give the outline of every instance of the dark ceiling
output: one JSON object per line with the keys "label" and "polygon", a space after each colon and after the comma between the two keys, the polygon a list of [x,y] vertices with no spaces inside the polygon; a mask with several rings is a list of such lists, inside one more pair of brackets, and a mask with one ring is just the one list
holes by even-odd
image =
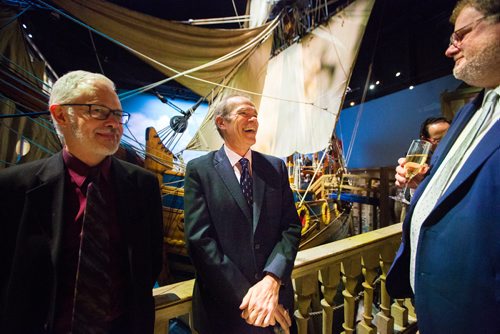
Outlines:
{"label": "dark ceiling", "polygon": [[[378,97],[452,73],[452,61],[446,58],[444,54],[452,28],[448,20],[456,0],[376,0],[373,12],[370,18],[349,86],[350,90],[345,99],[345,107],[352,101],[358,104],[362,97],[370,65],[372,72],[370,83],[380,82],[373,90],[367,90],[366,100]],[[163,79],[163,75],[122,49],[101,37],[94,34],[90,35],[89,31],[48,9],[44,9],[40,6],[34,6],[19,18],[27,27],[27,32],[33,35],[32,40],[58,75],[77,69],[102,72],[114,80],[119,88],[136,88]],[[238,14],[244,14],[247,0],[214,0],[210,1],[192,0],[111,0],[113,3],[165,19],[178,20],[231,16],[235,15],[235,7]],[[176,83],[171,83],[160,88],[161,93],[196,99],[195,95]],[[15,5],[19,1],[2,1],[21,10],[22,6]],[[281,0],[290,3],[306,0]],[[394,76],[396,72],[402,73],[399,77]]]}

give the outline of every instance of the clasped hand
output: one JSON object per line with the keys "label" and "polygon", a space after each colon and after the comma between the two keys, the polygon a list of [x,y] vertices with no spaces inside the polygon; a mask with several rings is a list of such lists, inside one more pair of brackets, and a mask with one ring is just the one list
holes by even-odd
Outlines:
{"label": "clasped hand", "polygon": [[241,316],[248,324],[260,327],[274,326],[277,321],[285,333],[289,333],[289,328],[291,325],[291,319],[287,311],[282,305],[278,303],[280,283],[276,278],[266,275],[263,279],[250,288],[243,300],[240,306],[240,310],[242,310]]}

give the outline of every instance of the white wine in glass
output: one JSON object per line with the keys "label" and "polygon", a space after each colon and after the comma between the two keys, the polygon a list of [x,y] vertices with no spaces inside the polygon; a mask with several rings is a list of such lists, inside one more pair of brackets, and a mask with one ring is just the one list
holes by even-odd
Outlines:
{"label": "white wine in glass", "polygon": [[406,173],[405,177],[410,180],[420,172],[425,164],[429,155],[430,154],[410,154],[406,156],[406,162],[404,166]]}
{"label": "white wine in glass", "polygon": [[398,195],[392,198],[401,202],[408,204],[410,203],[405,199],[405,195],[409,184],[413,177],[420,173],[426,162],[430,152],[431,147],[431,143],[425,140],[417,139],[418,140],[413,140],[408,150],[406,157],[406,161],[404,167],[406,174],[407,181],[403,190],[397,194]]}

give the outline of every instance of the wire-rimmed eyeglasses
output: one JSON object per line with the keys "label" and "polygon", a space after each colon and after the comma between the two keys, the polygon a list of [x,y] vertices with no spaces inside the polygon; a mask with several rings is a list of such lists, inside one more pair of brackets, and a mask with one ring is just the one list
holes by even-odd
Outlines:
{"label": "wire-rimmed eyeglasses", "polygon": [[88,107],[87,111],[92,118],[99,120],[106,120],[111,114],[114,119],[118,122],[123,125],[127,124],[130,118],[130,114],[119,109],[111,109],[105,106],[100,105],[96,104],[86,104],[70,103],[65,104],[59,104],[62,106],[84,106]]}
{"label": "wire-rimmed eyeglasses", "polygon": [[463,39],[466,35],[476,28],[477,25],[482,21],[491,16],[483,16],[455,31],[451,34],[449,42],[449,46],[454,45],[452,46],[458,47],[458,45]]}

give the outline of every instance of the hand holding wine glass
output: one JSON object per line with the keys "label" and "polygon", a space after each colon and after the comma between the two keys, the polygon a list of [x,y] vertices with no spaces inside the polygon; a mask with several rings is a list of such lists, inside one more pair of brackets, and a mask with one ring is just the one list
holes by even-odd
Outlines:
{"label": "hand holding wine glass", "polygon": [[424,140],[419,139],[413,141],[408,151],[405,159],[399,159],[400,166],[397,167],[396,184],[401,186],[404,185],[404,189],[392,198],[408,204],[410,203],[405,199],[405,194],[409,185],[414,177],[418,175],[426,168],[426,163],[432,144]]}

